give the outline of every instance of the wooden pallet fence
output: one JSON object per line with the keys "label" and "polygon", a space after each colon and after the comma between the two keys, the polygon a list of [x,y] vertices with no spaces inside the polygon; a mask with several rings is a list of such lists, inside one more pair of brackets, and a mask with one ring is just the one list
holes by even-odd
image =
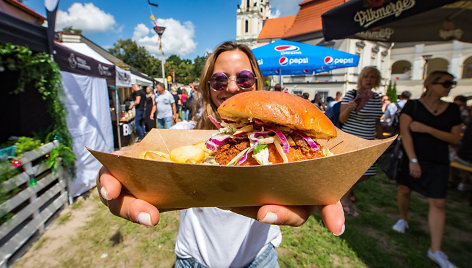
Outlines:
{"label": "wooden pallet fence", "polygon": [[51,150],[59,146],[59,142],[55,141],[44,145],[33,151],[25,152],[23,158],[21,159],[23,172],[17,175],[5,182],[1,185],[2,189],[14,193],[8,200],[0,204],[0,217],[7,217],[6,221],[0,225],[0,268],[8,267],[30,247],[32,243],[42,235],[45,229],[59,213],[63,209],[68,206],[70,198],[68,190],[69,180],[68,173],[63,169],[61,165],[56,173],[49,169],[46,161],[40,161],[45,159],[45,155],[51,152]]}

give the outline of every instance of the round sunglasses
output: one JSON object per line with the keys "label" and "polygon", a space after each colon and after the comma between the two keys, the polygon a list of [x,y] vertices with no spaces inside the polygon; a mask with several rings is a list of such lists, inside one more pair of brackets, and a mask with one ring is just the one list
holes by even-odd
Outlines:
{"label": "round sunglasses", "polygon": [[228,86],[229,80],[235,80],[238,87],[242,90],[249,90],[255,84],[256,78],[255,74],[248,70],[244,70],[236,73],[236,79],[229,77],[224,73],[220,72],[215,73],[210,77],[209,84],[212,89],[216,91],[221,91],[226,90]]}

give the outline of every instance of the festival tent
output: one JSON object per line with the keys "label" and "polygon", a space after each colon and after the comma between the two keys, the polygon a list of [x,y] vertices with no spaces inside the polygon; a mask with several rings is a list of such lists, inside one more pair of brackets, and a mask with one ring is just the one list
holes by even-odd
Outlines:
{"label": "festival tent", "polygon": [[83,44],[62,44],[56,43],[54,59],[58,64],[61,70],[63,88],[65,95],[63,100],[68,113],[66,121],[73,140],[73,150],[76,156],[76,178],[71,181],[70,196],[78,196],[92,188],[96,185],[95,179],[101,164],[86,150],[85,146],[102,151],[110,152],[114,151],[112,124],[109,108],[109,99],[107,85],[107,81],[115,81],[115,70],[113,65],[108,61]]}

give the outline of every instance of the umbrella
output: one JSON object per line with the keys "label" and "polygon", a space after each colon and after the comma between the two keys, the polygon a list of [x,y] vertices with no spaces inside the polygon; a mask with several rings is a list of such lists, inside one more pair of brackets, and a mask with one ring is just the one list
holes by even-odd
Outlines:
{"label": "umbrella", "polygon": [[313,45],[283,40],[279,40],[263,46],[252,49],[254,55],[264,76],[273,75],[298,75],[318,73],[340,68],[351,67],[357,66],[359,61],[359,55],[356,55],[341,51],[329,48]]}
{"label": "umbrella", "polygon": [[412,42],[457,40],[467,42],[472,42],[472,0],[374,0],[353,0],[332,9],[322,15],[323,33],[326,40],[346,38],[352,38],[376,41],[397,42]]}

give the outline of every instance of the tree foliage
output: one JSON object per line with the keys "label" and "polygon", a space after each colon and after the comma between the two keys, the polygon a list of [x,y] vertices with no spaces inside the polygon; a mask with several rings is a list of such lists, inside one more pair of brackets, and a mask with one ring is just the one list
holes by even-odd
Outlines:
{"label": "tree foliage", "polygon": [[75,29],[71,26],[66,26],[68,27],[65,27],[61,30],[66,33],[81,34],[82,32],[82,30],[80,29]]}
{"label": "tree foliage", "polygon": [[[113,48],[109,49],[110,53],[122,60],[127,64],[140,71],[152,77],[162,77],[162,69],[161,60],[154,57],[143,47],[138,45],[135,41],[128,39],[124,40],[120,39],[115,43]],[[187,84],[194,81],[198,81],[199,78],[208,55],[196,57],[194,61],[187,59],[182,59],[176,55],[171,55],[166,59],[164,70],[166,79],[169,76],[173,76],[173,80],[178,83]]]}
{"label": "tree foliage", "polygon": [[391,79],[388,84],[386,95],[388,96],[388,98],[392,103],[397,101],[398,99],[397,93],[396,90],[396,81],[393,85]]}

